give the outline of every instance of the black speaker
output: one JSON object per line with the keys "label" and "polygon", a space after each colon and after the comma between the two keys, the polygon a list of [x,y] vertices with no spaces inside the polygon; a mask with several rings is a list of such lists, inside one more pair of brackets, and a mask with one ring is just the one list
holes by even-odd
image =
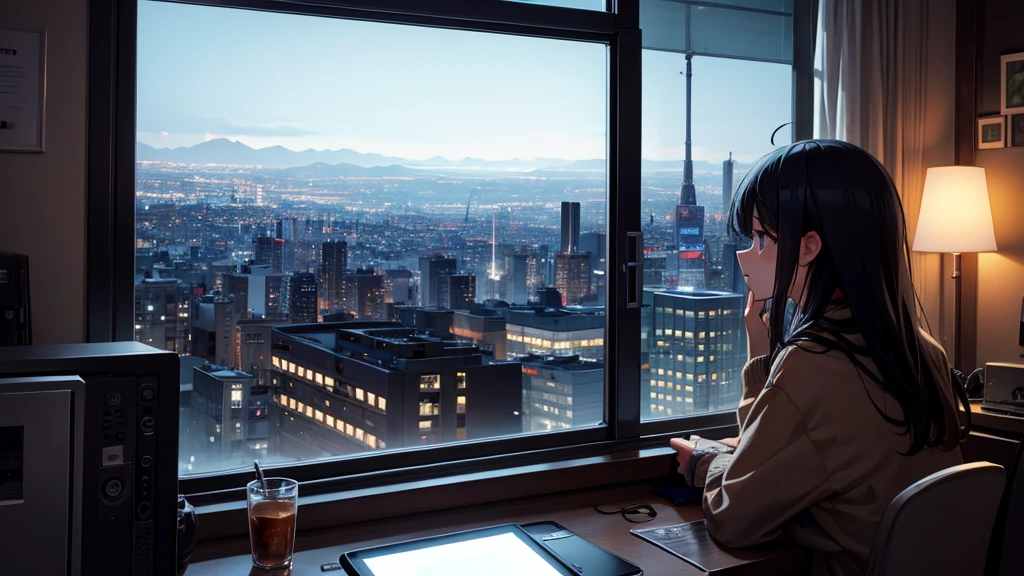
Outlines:
{"label": "black speaker", "polygon": [[[70,433],[56,437],[52,454],[33,453],[39,445],[26,442],[20,472],[25,490],[31,490],[33,479],[66,477],[69,490],[60,497],[68,501],[66,515],[53,515],[52,524],[32,524],[36,531],[6,532],[0,543],[0,551],[31,550],[42,546],[40,541],[66,542],[67,574],[119,576],[171,576],[175,574],[178,521],[177,477],[179,378],[179,360],[176,354],[133,342],[0,348],[0,428],[21,428],[26,439],[40,438],[55,427],[67,428],[70,418]],[[0,517],[39,518],[35,508],[48,494],[0,507]],[[22,411],[2,410],[5,402],[24,404]],[[73,518],[64,531],[57,522],[60,517]],[[66,552],[56,549],[38,553],[58,555]],[[69,414],[65,406],[70,403],[74,407]]]}
{"label": "black speaker", "polygon": [[28,257],[23,255],[4,253],[0,253],[0,346],[21,346],[32,345],[31,326],[29,300],[29,286]]}

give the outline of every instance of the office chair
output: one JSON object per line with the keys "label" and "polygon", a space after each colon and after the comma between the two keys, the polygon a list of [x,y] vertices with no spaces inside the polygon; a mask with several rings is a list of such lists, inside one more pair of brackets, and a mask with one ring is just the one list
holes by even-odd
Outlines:
{"label": "office chair", "polygon": [[955,466],[935,473],[909,486],[890,503],[880,523],[873,545],[866,576],[903,576],[911,574],[926,574],[930,576],[980,576],[984,574],[990,539],[1005,482],[1004,467],[987,462],[978,462]]}
{"label": "office chair", "polygon": [[993,531],[986,572],[989,576],[1015,576],[1024,574],[1024,559],[1019,552],[1019,544],[1024,541],[1024,470],[1020,467],[1024,457],[1024,443],[1018,443],[1017,451],[1005,487]]}

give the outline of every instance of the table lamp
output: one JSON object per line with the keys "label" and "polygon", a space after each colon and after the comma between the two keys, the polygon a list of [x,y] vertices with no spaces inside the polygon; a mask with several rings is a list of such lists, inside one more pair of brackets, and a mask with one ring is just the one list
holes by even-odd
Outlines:
{"label": "table lamp", "polygon": [[994,233],[991,210],[984,168],[968,166],[931,167],[927,171],[917,229],[912,250],[918,252],[953,253],[953,277],[955,289],[955,353],[954,368],[961,370],[961,253],[993,252],[997,250]]}

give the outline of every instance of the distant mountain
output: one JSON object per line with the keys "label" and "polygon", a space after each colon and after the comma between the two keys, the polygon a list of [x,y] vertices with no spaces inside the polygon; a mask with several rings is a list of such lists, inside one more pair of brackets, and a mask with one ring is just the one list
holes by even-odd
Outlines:
{"label": "distant mountain", "polygon": [[281,169],[278,173],[278,177],[303,180],[310,179],[321,179],[345,177],[371,177],[376,178],[385,177],[408,176],[417,175],[418,171],[396,164],[385,166],[377,166],[365,167],[347,163],[329,164],[321,162],[308,165]]}
{"label": "distant mountain", "polygon": [[254,149],[242,143],[221,138],[186,147],[157,149],[142,143],[137,144],[137,160],[175,162],[186,164],[258,165],[270,168],[282,168],[320,163],[329,164],[349,164],[362,167],[383,166],[410,163],[406,159],[386,156],[378,154],[368,154],[346,149],[317,151],[312,149],[296,151],[279,146]]}
{"label": "distant mountain", "polygon": [[[490,160],[469,157],[454,161],[440,156],[420,161],[371,153],[363,153],[348,149],[295,151],[279,146],[254,149],[240,142],[218,138],[187,147],[169,148],[155,148],[141,142],[137,144],[137,160],[193,164],[256,165],[268,168],[308,168],[310,173],[331,172],[323,166],[331,166],[338,175],[354,167],[370,168],[374,167],[387,168],[388,175],[398,175],[397,168],[406,167],[529,171],[545,170],[578,171],[605,171],[607,162],[603,159],[571,160],[553,158]],[[641,171],[683,171],[683,161],[660,161],[643,159],[641,165]],[[721,171],[721,162],[694,161],[694,171]],[[737,163],[737,170],[745,170],[750,165]],[[355,173],[347,175],[363,176]]]}

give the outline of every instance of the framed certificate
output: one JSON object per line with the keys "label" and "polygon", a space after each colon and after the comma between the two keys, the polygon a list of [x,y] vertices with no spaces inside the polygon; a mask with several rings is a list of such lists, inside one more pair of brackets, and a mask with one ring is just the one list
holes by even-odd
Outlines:
{"label": "framed certificate", "polygon": [[0,24],[0,152],[44,152],[44,142],[46,33],[44,29],[19,27]]}

